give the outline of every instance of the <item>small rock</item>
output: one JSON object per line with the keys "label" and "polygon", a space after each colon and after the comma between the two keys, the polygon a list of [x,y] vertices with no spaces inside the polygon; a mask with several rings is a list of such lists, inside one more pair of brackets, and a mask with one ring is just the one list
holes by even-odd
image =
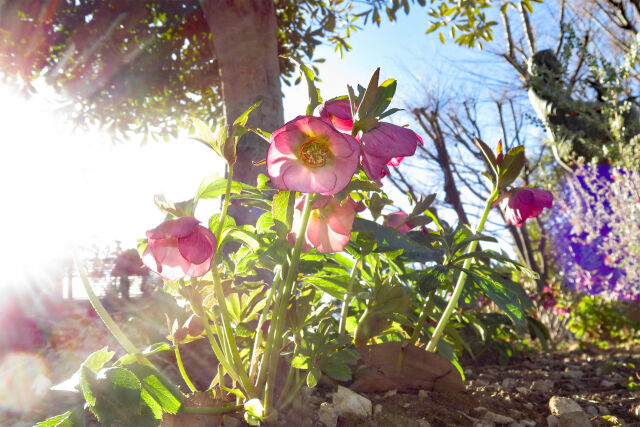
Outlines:
{"label": "small rock", "polygon": [[338,386],[337,392],[333,394],[333,405],[338,416],[344,417],[367,418],[372,415],[372,402],[368,399],[342,386]]}
{"label": "small rock", "polygon": [[590,405],[585,408],[585,411],[589,416],[594,417],[598,416],[599,414],[599,413],[596,407],[592,405]]}
{"label": "small rock", "polygon": [[423,390],[419,390],[418,395],[419,398],[421,399],[425,399],[429,397],[429,393],[427,391]]}
{"label": "small rock", "polygon": [[552,414],[558,416],[558,417],[566,413],[580,412],[584,412],[578,403],[573,400],[569,398],[557,396],[553,396],[549,401],[549,408]]}
{"label": "small rock", "polygon": [[545,394],[551,391],[554,386],[554,382],[550,380],[537,380],[533,382],[531,386],[531,390],[537,392],[544,394]]}
{"label": "small rock", "polygon": [[546,420],[547,422],[547,426],[550,427],[559,427],[559,419],[557,416],[553,415],[549,415]]}
{"label": "small rock", "polygon": [[582,411],[576,412],[565,413],[559,416],[559,427],[586,427],[591,425],[589,418],[585,412],[581,410]]}
{"label": "small rock", "polygon": [[318,417],[318,421],[323,425],[327,427],[334,427],[337,425],[338,417],[334,409],[333,405],[325,402],[320,405],[320,407],[317,412]]}
{"label": "small rock", "polygon": [[600,382],[600,386],[603,387],[612,387],[616,385],[617,383],[618,382],[607,380],[603,380]]}
{"label": "small rock", "polygon": [[376,416],[380,415],[381,414],[383,410],[383,406],[380,404],[375,404],[373,408],[373,415]]}
{"label": "small rock", "polygon": [[536,422],[528,419],[524,419],[520,421],[520,423],[527,427],[534,427],[536,426]]}
{"label": "small rock", "polygon": [[577,370],[565,370],[567,371],[563,372],[562,377],[567,378],[574,379],[578,379],[583,377],[584,375],[583,371]]}
{"label": "small rock", "polygon": [[630,410],[631,415],[632,415],[637,418],[640,418],[640,404],[633,407]]}
{"label": "small rock", "polygon": [[383,396],[383,398],[388,398],[393,396],[397,394],[397,390],[395,389],[394,389],[386,392]]}
{"label": "small rock", "polygon": [[529,402],[525,402],[524,404],[523,402],[523,407],[524,405],[527,409],[532,410],[534,409],[534,407],[533,403]]}
{"label": "small rock", "polygon": [[478,379],[474,381],[474,385],[478,387],[481,387],[489,385],[489,381],[485,379]]}
{"label": "small rock", "polygon": [[528,388],[521,386],[515,388],[517,392],[524,395],[529,394],[530,390]]}
{"label": "small rock", "polygon": [[482,416],[482,420],[499,425],[506,425],[515,422],[513,418],[503,415],[494,413],[490,411],[486,411]]}
{"label": "small rock", "polygon": [[473,427],[495,427],[495,424],[490,422],[480,420],[475,422],[474,421]]}
{"label": "small rock", "polygon": [[525,427],[524,425],[518,422],[512,422],[514,423],[510,423],[507,427]]}
{"label": "small rock", "polygon": [[512,408],[508,410],[509,416],[513,417],[515,419],[521,419],[524,415],[522,412]]}
{"label": "small rock", "polygon": [[485,414],[488,410],[487,408],[480,406],[477,407],[472,409],[471,411],[471,415],[473,416],[480,417]]}
{"label": "small rock", "polygon": [[408,403],[404,403],[402,406],[402,407],[407,408],[409,408],[411,405],[411,403],[407,402]]}
{"label": "small rock", "polygon": [[501,383],[503,389],[512,389],[517,383],[517,381],[513,378],[506,378],[502,381],[502,385]]}
{"label": "small rock", "polygon": [[430,423],[425,419],[417,419],[418,427],[431,427]]}
{"label": "small rock", "polygon": [[610,412],[607,407],[601,406],[597,406],[598,411],[600,415],[609,415],[610,413]]}

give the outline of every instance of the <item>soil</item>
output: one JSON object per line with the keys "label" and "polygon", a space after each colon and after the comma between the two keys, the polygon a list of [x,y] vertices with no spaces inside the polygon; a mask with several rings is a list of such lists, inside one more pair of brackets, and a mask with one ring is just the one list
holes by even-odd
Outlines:
{"label": "soil", "polygon": [[[338,418],[336,427],[355,426],[418,426],[468,426],[487,427],[495,425],[520,426],[548,426],[547,418],[550,414],[549,401],[552,396],[569,397],[580,405],[594,426],[619,425],[640,427],[640,344],[603,350],[593,347],[581,348],[548,354],[540,353],[520,355],[511,359],[506,366],[484,361],[467,361],[463,363],[465,374],[465,390],[456,392],[443,390],[439,391],[414,390],[410,392],[391,390],[375,393],[357,392],[372,402],[373,417],[365,419]],[[304,391],[305,403],[301,408],[290,408],[282,412],[283,419],[278,426],[312,427],[325,425],[319,421],[318,411],[324,402],[330,403],[338,386],[326,382],[313,389]],[[38,414],[14,414],[4,420],[0,412],[0,426],[27,426],[46,418],[44,412]],[[45,410],[48,416],[63,412],[69,407],[58,407],[62,402],[58,401],[56,407]],[[238,426],[244,423],[229,419],[224,425]],[[38,417],[31,420],[29,415]]]}
{"label": "soil", "polygon": [[[419,427],[434,426],[490,426],[494,425],[529,426],[548,426],[547,418],[550,414],[549,401],[552,396],[569,397],[580,405],[594,426],[620,425],[640,427],[640,346],[636,345],[603,351],[596,348],[579,349],[551,354],[533,354],[512,358],[507,366],[492,364],[465,364],[466,390],[462,392],[421,391],[417,394],[391,391],[384,393],[359,393],[372,401],[374,417],[364,420],[338,419],[337,427],[356,426],[414,426]],[[297,414],[295,410],[282,425],[295,426],[323,426],[318,420],[317,411],[323,402],[331,402],[331,397],[336,389],[332,387],[321,387],[314,391],[309,398],[312,407]],[[495,417],[492,413],[509,418]]]}

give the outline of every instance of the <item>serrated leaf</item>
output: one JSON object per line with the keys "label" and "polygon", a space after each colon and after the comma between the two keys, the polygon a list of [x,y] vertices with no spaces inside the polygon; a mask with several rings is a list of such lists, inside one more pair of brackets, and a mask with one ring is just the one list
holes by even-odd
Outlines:
{"label": "serrated leaf", "polygon": [[316,386],[320,377],[321,377],[321,372],[319,368],[314,366],[309,371],[306,378],[307,385],[310,389]]}
{"label": "serrated leaf", "polygon": [[34,427],[69,427],[73,426],[73,422],[71,420],[72,414],[71,410],[64,413],[50,418],[35,425]]}
{"label": "serrated leaf", "polygon": [[229,235],[235,239],[244,243],[254,252],[260,247],[260,242],[252,235],[248,232],[238,228],[236,228],[230,231]]}
{"label": "serrated leaf", "polygon": [[85,367],[96,373],[103,367],[103,365],[111,359],[115,353],[107,350],[107,347],[105,347],[88,356],[86,360],[80,366]]}
{"label": "serrated leaf", "polygon": [[142,386],[145,392],[149,394],[159,405],[163,411],[172,414],[176,414],[182,406],[182,404],[171,392],[156,375],[149,375],[142,379]]}
{"label": "serrated leaf", "polygon": [[283,223],[287,226],[287,229],[290,229],[293,215],[293,211],[294,193],[288,190],[283,190],[275,194],[273,200],[272,205],[272,209],[273,219],[279,221]]}
{"label": "serrated leaf", "polygon": [[258,219],[256,223],[256,233],[264,233],[271,229],[274,224],[273,217],[273,212],[264,212]]}

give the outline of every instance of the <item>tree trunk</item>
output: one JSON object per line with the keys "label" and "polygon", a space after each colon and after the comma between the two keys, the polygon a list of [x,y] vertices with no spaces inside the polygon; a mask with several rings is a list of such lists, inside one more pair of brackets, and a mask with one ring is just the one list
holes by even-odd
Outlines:
{"label": "tree trunk", "polygon": [[[280,73],[277,43],[277,20],[273,0],[201,0],[201,4],[212,35],[214,50],[219,66],[226,124],[230,124],[247,109],[258,101],[262,101],[262,105],[251,114],[248,125],[271,132],[282,126],[284,120],[283,115],[282,94],[280,86]],[[247,134],[239,140],[237,152],[237,162],[234,168],[234,179],[255,186],[257,174],[266,172],[265,166],[253,166],[253,161],[257,162],[265,159],[268,145],[263,139],[253,134]]]}

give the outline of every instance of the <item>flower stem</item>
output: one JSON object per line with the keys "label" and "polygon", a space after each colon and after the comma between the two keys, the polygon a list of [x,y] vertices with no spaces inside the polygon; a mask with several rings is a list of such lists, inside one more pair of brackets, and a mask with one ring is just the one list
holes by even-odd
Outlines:
{"label": "flower stem", "polygon": [[191,392],[194,393],[198,391],[197,389],[190,379],[184,367],[181,357],[178,344],[174,339],[173,341],[174,349],[177,365],[180,373],[184,381],[188,387]]}
{"label": "flower stem", "polygon": [[267,375],[265,397],[265,413],[270,414],[273,409],[271,403],[280,350],[282,346],[285,318],[289,300],[292,294],[293,287],[297,273],[299,260],[304,239],[311,212],[311,204],[312,194],[307,194],[305,200],[302,217],[302,221],[296,239],[285,281],[283,287],[283,292],[278,297],[276,311],[272,317],[272,324],[275,317],[276,322],[272,345],[267,355]]}
{"label": "flower stem", "polygon": [[339,329],[339,335],[343,335],[345,333],[347,314],[348,316],[348,308],[350,304],[351,299],[350,294],[352,290],[355,280],[356,274],[363,257],[359,256],[353,265],[349,280],[347,286],[347,292],[345,293],[342,307],[340,316]]}
{"label": "flower stem", "polygon": [[[250,358],[251,362],[249,374],[249,378],[253,378],[257,368],[258,350],[261,343],[261,330],[270,308],[275,294],[281,281],[281,270],[279,266],[274,270],[274,278],[268,293],[264,308],[262,310],[256,326],[256,333]],[[260,375],[258,373],[258,379],[256,389],[259,394],[260,392],[260,383],[259,379]]]}
{"label": "flower stem", "polygon": [[[432,352],[436,351],[437,345],[442,335],[450,317],[457,305],[458,300],[461,294],[465,284],[467,275],[465,271],[461,271],[459,275],[457,283],[454,289],[453,294],[442,315],[425,350]],[[494,201],[498,194],[498,189],[495,187],[487,201],[484,210],[474,233],[479,234],[483,229]],[[471,253],[476,250],[479,240],[475,240],[470,243],[467,253]],[[465,260],[462,269],[467,271],[474,259],[470,257]],[[409,344],[412,345],[416,342],[412,339]],[[421,322],[416,327],[421,328]],[[421,313],[421,318],[423,317]]]}

